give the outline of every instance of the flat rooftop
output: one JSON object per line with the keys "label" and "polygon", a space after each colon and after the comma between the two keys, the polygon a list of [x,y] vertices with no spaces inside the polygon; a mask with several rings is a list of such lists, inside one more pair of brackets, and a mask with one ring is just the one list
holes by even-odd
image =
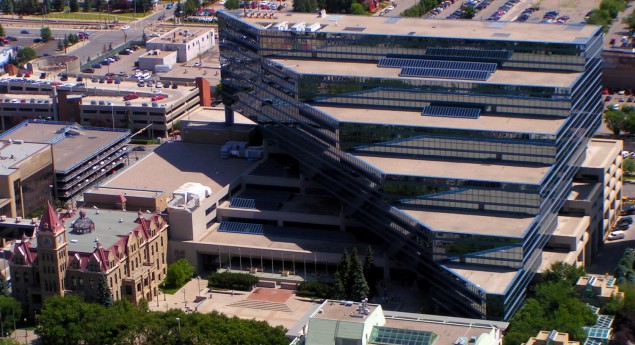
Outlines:
{"label": "flat rooftop", "polygon": [[550,167],[516,166],[511,165],[441,161],[421,159],[393,158],[357,154],[354,156],[375,168],[389,175],[401,175],[451,179],[516,183],[539,185],[542,179],[549,171]]}
{"label": "flat rooftop", "polygon": [[141,58],[163,58],[173,54],[177,54],[177,51],[157,50],[151,50],[138,57]]}
{"label": "flat rooftop", "polygon": [[[181,44],[185,44],[181,41],[185,38],[189,42],[199,37],[207,34],[214,31],[214,30],[210,28],[192,27],[188,28],[186,27],[184,28],[177,28],[166,33],[162,34],[158,37],[153,38],[148,41],[148,43],[162,43]],[[177,41],[172,42],[173,38]]]}
{"label": "flat rooftop", "polygon": [[596,183],[591,183],[573,182],[572,186],[572,190],[566,200],[589,200],[591,194],[596,186]]}
{"label": "flat rooftop", "polygon": [[313,106],[314,108],[327,114],[341,122],[411,126],[438,128],[443,128],[490,131],[503,131],[507,132],[540,134],[555,135],[566,119],[552,119],[505,117],[481,115],[478,119],[462,118],[454,118],[435,116],[422,116],[420,111],[380,110],[382,109],[320,106]]}
{"label": "flat rooftop", "polygon": [[[216,107],[198,107],[190,111],[187,118],[188,126],[193,125],[206,125],[210,123],[219,123],[224,124],[225,118],[225,108],[221,104]],[[256,123],[241,114],[237,112],[234,112],[234,124],[245,125],[251,125],[256,126]],[[200,121],[200,124],[195,123]]]}
{"label": "flat rooftop", "polygon": [[[452,320],[454,318],[446,318],[449,320],[439,319],[440,320],[433,319],[429,320],[423,319],[410,320],[404,318],[399,315],[394,315],[392,311],[385,311],[386,319],[385,327],[391,327],[396,328],[431,332],[435,333],[438,337],[435,344],[453,344],[460,337],[467,337],[469,340],[472,336],[478,338],[481,334],[490,332],[493,326],[499,326],[495,323],[486,326],[486,320],[465,320],[463,324]],[[482,322],[482,325],[474,325],[475,322]],[[391,318],[392,314],[397,317]],[[416,317],[417,313],[412,316]],[[507,329],[504,326],[503,330]]]}
{"label": "flat rooftop", "polygon": [[556,228],[554,231],[553,236],[574,237],[581,240],[586,231],[589,226],[590,220],[590,216],[577,217],[563,216],[558,216],[558,223]]}
{"label": "flat rooftop", "polygon": [[623,145],[623,140],[599,139],[591,139],[587,147],[585,160],[581,166],[583,167],[600,168],[604,168],[610,165],[622,151]]}
{"label": "flat rooftop", "polygon": [[[128,211],[85,209],[87,218],[89,218],[94,222],[95,228],[94,232],[84,234],[74,233],[72,226],[73,222],[79,218],[79,209],[73,217],[65,220],[65,226],[67,231],[68,251],[71,252],[92,253],[95,249],[96,239],[98,239],[102,246],[107,249],[115,243],[120,240],[121,236],[125,236],[135,229],[138,225],[135,221],[138,217],[137,211]],[[37,241],[31,241],[33,247],[37,245]],[[147,218],[150,215],[143,215]]]}
{"label": "flat rooftop", "polygon": [[406,214],[429,227],[434,231],[460,233],[465,234],[488,235],[521,238],[531,224],[535,217],[515,217],[493,216],[447,212],[412,209],[397,208]]}
{"label": "flat rooftop", "polygon": [[365,16],[327,14],[326,18],[320,18],[314,13],[277,13],[274,18],[243,18],[243,10],[238,11],[222,11],[223,14],[227,14],[246,22],[259,29],[264,29],[266,25],[282,22],[295,23],[304,22],[308,24],[319,23],[323,26],[319,32],[324,32],[348,34],[373,34],[444,38],[463,38],[471,40],[482,40],[523,41],[557,43],[584,43],[601,29],[599,26],[574,24],[552,25],[511,22],[471,21],[428,19],[399,17]]}
{"label": "flat rooftop", "polygon": [[[379,78],[431,80],[447,81],[448,79],[435,78],[407,77],[399,76],[401,69],[397,68],[392,68],[378,67],[376,63],[338,62],[323,60],[276,59],[271,60],[299,74],[333,75],[342,76],[364,77]],[[471,83],[482,84],[498,84],[528,86],[535,86],[558,87],[566,88],[571,87],[578,78],[581,73],[577,72],[549,72],[529,71],[507,70],[497,70],[486,80],[466,80]],[[461,79],[449,79],[452,80],[463,80]]]}
{"label": "flat rooftop", "polygon": [[[310,318],[344,321],[358,323],[364,323],[367,319],[364,317],[354,317],[350,315],[360,315],[357,311],[360,304],[360,302],[353,303],[351,306],[347,306],[343,301],[333,301],[333,303],[328,302],[322,304],[321,309],[320,307],[321,312],[315,312]],[[369,315],[376,311],[378,305],[367,303],[366,305],[369,310]]]}
{"label": "flat rooftop", "polygon": [[[56,172],[65,172],[81,162],[103,151],[115,142],[121,140],[127,136],[128,132],[124,130],[113,130],[106,128],[100,130],[86,129],[76,124],[52,121],[35,121],[33,122],[25,122],[4,133],[0,138],[7,140],[22,140],[26,142],[45,143],[52,143],[55,168]],[[65,134],[68,129],[78,135],[71,135]]]}
{"label": "flat rooftop", "polygon": [[482,267],[469,265],[445,264],[447,265],[442,265],[452,272],[462,277],[486,292],[496,294],[503,294],[511,284],[519,271],[511,269],[492,267]]}
{"label": "flat rooftop", "polygon": [[101,186],[108,187],[154,190],[159,190],[171,193],[187,182],[197,182],[212,189],[212,193],[215,193],[255,165],[255,162],[237,158],[225,159],[220,158],[220,145],[187,143],[180,141],[172,141],[160,146],[147,156],[135,164],[122,171],[112,179]]}
{"label": "flat rooftop", "polygon": [[46,144],[25,142],[20,144],[9,142],[7,138],[1,138],[5,140],[0,140],[0,175],[9,175],[18,169],[24,159],[26,159],[39,151],[45,149],[48,145]]}
{"label": "flat rooftop", "polygon": [[317,259],[320,261],[338,262],[344,250],[350,250],[358,243],[350,233],[340,232],[323,232],[322,237],[318,238],[302,238],[299,236],[285,236],[246,234],[212,231],[195,242],[203,244],[215,244],[223,246],[239,247],[244,248],[272,250],[276,252],[301,253],[312,253],[316,252],[332,254],[332,257],[325,257],[321,256]]}

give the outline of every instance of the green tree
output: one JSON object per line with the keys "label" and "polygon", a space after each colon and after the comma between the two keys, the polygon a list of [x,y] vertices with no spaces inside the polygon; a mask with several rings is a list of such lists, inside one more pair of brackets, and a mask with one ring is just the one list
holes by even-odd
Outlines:
{"label": "green tree", "polygon": [[364,8],[360,3],[355,2],[353,3],[352,3],[349,9],[349,13],[351,14],[358,15],[362,15],[366,14],[366,12]]}
{"label": "green tree", "polygon": [[79,5],[78,0],[70,0],[69,5],[70,12],[78,12],[79,10]]}
{"label": "green tree", "polygon": [[45,0],[42,2],[43,8],[42,14],[47,14],[51,11],[52,7],[51,0]]}
{"label": "green tree", "polygon": [[111,307],[114,303],[111,292],[108,286],[105,275],[101,275],[100,279],[98,280],[97,293],[97,303],[105,307]]}
{"label": "green tree", "polygon": [[52,33],[49,27],[42,27],[40,30],[40,34],[43,41],[43,42],[47,42],[51,40],[52,38]]}
{"label": "green tree", "polygon": [[9,297],[10,295],[9,287],[7,282],[4,276],[2,275],[0,275],[0,296],[4,296]]}
{"label": "green tree", "polygon": [[293,3],[293,12],[299,12],[310,13],[315,12],[318,8],[318,4],[316,0],[294,0]]}
{"label": "green tree", "polygon": [[462,11],[460,17],[462,19],[471,19],[476,15],[476,11],[474,7],[469,5],[464,7],[463,6]]}
{"label": "green tree", "polygon": [[619,135],[623,129],[626,121],[625,115],[622,111],[610,109],[605,112],[604,116],[604,120],[608,129],[612,131],[615,135]]}
{"label": "green tree", "polygon": [[4,29],[1,23],[0,24],[0,37],[4,37],[6,34]]}
{"label": "green tree", "polygon": [[180,1],[176,4],[174,12],[174,17],[181,17],[183,10],[182,6]]}
{"label": "green tree", "polygon": [[51,11],[62,11],[64,7],[63,2],[62,0],[52,0],[51,5]]}
{"label": "green tree", "polygon": [[562,281],[547,281],[536,285],[536,297],[528,299],[524,306],[512,319],[504,340],[504,345],[516,345],[526,342],[528,338],[536,335],[538,331],[548,329],[556,329],[570,334],[571,339],[579,341],[586,337],[582,327],[591,325],[595,323],[596,315],[581,301],[575,297],[574,287],[566,279]]}
{"label": "green tree", "polygon": [[552,264],[550,268],[543,273],[545,283],[546,282],[557,282],[562,281],[567,283],[568,285],[573,286],[576,284],[580,277],[586,275],[586,270],[582,267],[578,267],[558,261]]}
{"label": "green tree", "polygon": [[164,282],[166,287],[171,288],[176,288],[182,286],[193,277],[195,271],[193,266],[185,259],[180,259],[173,263],[168,266],[167,274]]}
{"label": "green tree", "polygon": [[635,159],[631,158],[628,158],[624,160],[623,165],[623,169],[626,174],[631,175],[635,170]]}
{"label": "green tree", "polygon": [[5,334],[8,335],[12,333],[14,322],[20,322],[22,313],[21,304],[16,300],[8,296],[0,295],[0,317],[2,328]]}
{"label": "green tree", "polygon": [[85,12],[90,12],[91,7],[90,6],[90,1],[86,0],[82,3],[82,11]]}
{"label": "green tree", "polygon": [[366,279],[370,289],[370,293],[369,297],[377,296],[377,286],[378,280],[376,267],[374,263],[374,255],[371,246],[369,245],[366,250],[366,253],[363,265],[363,274]]}
{"label": "green tree", "polygon": [[347,298],[345,288],[339,274],[336,274],[335,276],[333,290],[333,294],[330,298],[338,300],[343,300]]}
{"label": "green tree", "polygon": [[17,52],[16,57],[17,62],[21,64],[29,61],[33,59],[37,56],[37,54],[34,49],[33,49],[29,47],[24,47]]}
{"label": "green tree", "polygon": [[240,1],[238,0],[228,0],[225,4],[225,9],[232,10],[239,9],[240,7]]}
{"label": "green tree", "polygon": [[187,0],[184,5],[183,7],[183,11],[186,17],[192,15],[196,12],[199,7],[197,4],[198,3],[194,0]]}
{"label": "green tree", "polygon": [[635,12],[633,12],[625,19],[628,25],[631,34],[635,33]]}
{"label": "green tree", "polygon": [[354,300],[359,301],[364,298],[368,298],[370,291],[364,273],[362,265],[359,259],[359,255],[356,247],[354,247],[351,253],[350,258],[350,263],[348,277],[348,283],[351,284],[350,298]]}
{"label": "green tree", "polygon": [[339,279],[343,285],[345,294],[345,298],[349,298],[351,294],[351,290],[352,284],[349,279],[350,265],[350,257],[346,249],[341,258],[336,275]]}

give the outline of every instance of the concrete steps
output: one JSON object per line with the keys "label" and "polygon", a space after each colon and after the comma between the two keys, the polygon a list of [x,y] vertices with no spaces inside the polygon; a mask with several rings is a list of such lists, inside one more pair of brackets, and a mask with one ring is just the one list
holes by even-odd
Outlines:
{"label": "concrete steps", "polygon": [[262,301],[245,299],[226,305],[232,307],[245,308],[261,310],[265,310],[285,312],[291,313],[299,306],[301,302],[295,299],[291,299],[286,303],[282,303]]}

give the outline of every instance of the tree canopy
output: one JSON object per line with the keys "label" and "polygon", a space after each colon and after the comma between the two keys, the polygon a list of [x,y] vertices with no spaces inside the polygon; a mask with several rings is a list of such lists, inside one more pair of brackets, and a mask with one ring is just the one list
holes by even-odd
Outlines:
{"label": "tree canopy", "polygon": [[555,262],[545,274],[545,280],[541,283],[536,285],[536,296],[528,299],[526,303],[512,319],[509,327],[504,338],[504,345],[513,345],[522,344],[542,330],[556,330],[569,333],[570,339],[581,341],[587,336],[582,327],[594,324],[597,316],[575,295],[574,284],[585,271],[566,264]]}
{"label": "tree canopy", "polygon": [[229,10],[233,10],[238,9],[240,8],[240,4],[239,0],[228,0],[225,4],[225,8]]}
{"label": "tree canopy", "polygon": [[1,23],[0,24],[0,37],[4,37],[6,34],[4,29]]}
{"label": "tree canopy", "polygon": [[52,39],[52,33],[49,27],[42,27],[40,30],[40,35],[43,41],[46,42],[47,42]]}
{"label": "tree canopy", "polygon": [[176,344],[209,344],[212,338],[215,345],[258,345],[262,344],[279,345],[287,345],[288,341],[285,336],[286,330],[282,327],[273,327],[262,321],[240,319],[235,317],[231,318],[217,312],[207,314],[187,313],[175,309],[164,312],[151,312],[143,307],[135,307],[125,300],[117,301],[110,309],[97,304],[84,303],[78,296],[67,296],[65,297],[53,297],[46,300],[35,331],[43,344],[58,345],[103,344],[169,345]]}
{"label": "tree canopy", "polygon": [[164,283],[166,288],[177,288],[182,286],[193,277],[195,271],[193,266],[185,259],[180,259],[175,262],[169,265]]}

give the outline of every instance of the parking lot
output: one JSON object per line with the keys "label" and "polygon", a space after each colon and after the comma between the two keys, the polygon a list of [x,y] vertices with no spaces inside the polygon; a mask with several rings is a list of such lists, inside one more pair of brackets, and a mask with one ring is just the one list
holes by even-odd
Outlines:
{"label": "parking lot", "polygon": [[[583,23],[588,12],[599,7],[601,0],[517,0],[513,1],[505,0],[473,0],[469,2],[463,1],[452,1],[439,13],[435,15],[431,13],[425,17],[444,19],[451,19],[456,17],[455,13],[465,4],[469,4],[480,10],[473,18],[473,20],[485,21],[495,16],[496,20],[505,21],[517,21],[525,10],[536,7],[538,10],[531,13],[525,21],[529,23],[537,23],[545,21],[544,16],[549,12],[558,11],[554,19],[548,22],[557,24],[559,18],[563,18],[562,23]],[[499,16],[495,14],[500,11]]]}

